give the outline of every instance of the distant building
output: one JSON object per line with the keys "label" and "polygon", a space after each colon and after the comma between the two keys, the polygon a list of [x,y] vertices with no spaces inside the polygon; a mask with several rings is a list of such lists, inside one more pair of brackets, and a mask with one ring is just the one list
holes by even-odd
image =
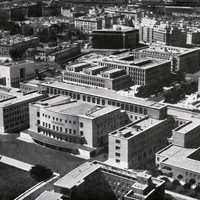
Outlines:
{"label": "distant building", "polygon": [[133,49],[137,47],[138,46],[139,36],[138,30],[130,27],[121,26],[115,25],[113,28],[109,29],[94,30],[92,33],[92,44],[93,48],[100,49]]}
{"label": "distant building", "polygon": [[103,19],[101,18],[87,17],[83,16],[83,17],[76,18],[74,19],[75,27],[76,28],[80,30],[85,33],[93,33],[91,32],[98,29],[102,29],[103,27]]}
{"label": "distant building", "polygon": [[171,134],[171,128],[170,121],[166,119],[164,120],[157,120],[150,118],[146,116],[115,131],[109,134],[109,152],[108,161],[111,165],[118,166],[125,169],[133,168],[136,169],[141,168],[145,168],[150,163],[154,160],[156,152],[160,149],[164,147],[168,144],[168,138]]}
{"label": "distant building", "polygon": [[13,88],[9,88],[1,87],[0,90],[0,111],[1,115],[0,122],[0,132],[2,133],[6,132],[7,133],[16,133],[28,128],[29,126],[29,103],[36,101],[40,99],[44,98],[44,95],[36,92],[24,93],[19,90],[20,89]]}
{"label": "distant building", "polygon": [[74,83],[79,85],[83,85],[93,87],[100,87],[114,90],[118,90],[128,88],[131,84],[131,80],[129,76],[127,75],[125,70],[121,69],[110,69],[110,70],[106,67],[99,66],[95,65],[96,66],[91,66],[90,64],[84,63],[79,63],[74,65],[68,66],[66,67],[66,71],[63,72],[63,82]]}
{"label": "distant building", "polygon": [[94,105],[83,102],[76,101],[72,100],[68,97],[62,96],[53,96],[37,102],[30,105],[30,129],[25,132],[29,133],[34,140],[41,144],[63,150],[68,150],[76,154],[84,155],[89,158],[90,156],[103,147],[108,144],[108,133],[109,133],[127,123],[129,119],[126,113],[121,111],[119,107]]}
{"label": "distant building", "polygon": [[117,56],[112,58],[106,57],[108,58],[103,58],[99,63],[100,66],[108,67],[112,69],[113,68],[124,69],[126,72],[131,78],[131,80],[134,84],[139,85],[150,85],[159,84],[169,78],[170,74],[171,63],[168,61],[160,60],[153,58],[141,58],[135,59],[133,55],[126,55],[128,56],[121,57],[117,57]]}
{"label": "distant building", "polygon": [[41,71],[46,70],[48,69],[48,65],[45,63],[35,63],[34,61],[26,60],[25,61],[11,62],[0,64],[1,71],[0,72],[0,84],[5,86],[8,87],[19,87],[21,81],[24,81],[29,80],[36,77]]}
{"label": "distant building", "polygon": [[182,71],[188,73],[193,73],[200,70],[200,59],[199,55],[200,53],[200,49],[198,48],[190,48],[192,49],[187,48],[183,48],[179,47],[169,46],[158,44],[154,44],[152,45],[151,45],[147,48],[139,49],[134,50],[133,54],[135,59],[147,58],[151,58],[171,61],[171,71]]}
{"label": "distant building", "polygon": [[14,35],[12,36],[10,35],[6,37],[0,39],[0,55],[3,56],[9,56],[10,54],[10,50],[25,50],[29,48],[38,46],[39,42],[39,38],[37,37],[25,37],[21,35]]}
{"label": "distant building", "polygon": [[154,178],[150,175],[144,172],[132,172],[113,167],[99,162],[96,161],[92,162],[87,162],[81,165],[64,176],[54,183],[54,191],[46,191],[39,196],[36,200],[50,200],[48,199],[57,200],[65,199],[78,200],[91,200],[95,199],[99,200],[103,199],[116,200],[155,200],[159,200],[164,198],[164,181]]}

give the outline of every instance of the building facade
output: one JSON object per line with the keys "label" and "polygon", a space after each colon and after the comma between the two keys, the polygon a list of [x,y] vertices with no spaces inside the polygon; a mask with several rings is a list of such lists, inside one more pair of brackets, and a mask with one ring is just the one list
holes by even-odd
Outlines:
{"label": "building facade", "polygon": [[118,26],[117,25],[112,28],[113,29],[108,29],[96,30],[92,32],[92,44],[93,48],[98,49],[133,49],[137,47],[138,46],[139,36],[138,30],[133,28],[128,27]]}
{"label": "building facade", "polygon": [[153,118],[158,119],[165,119],[167,115],[167,109],[166,105],[159,103],[131,97],[123,96],[114,91],[110,90],[107,90],[99,88],[95,88],[83,87],[55,81],[56,82],[48,82],[42,83],[37,87],[43,87],[41,88],[46,89],[47,94],[55,95],[60,94],[68,96],[75,100],[79,100],[90,103],[98,105],[110,105],[114,106],[121,107],[122,110],[125,110],[129,112],[147,115]]}
{"label": "building facade", "polygon": [[144,58],[136,59],[131,55],[120,59],[116,58],[105,58],[100,61],[99,60],[99,65],[111,68],[124,69],[126,72],[130,77],[132,82],[136,85],[145,85],[143,86],[150,85],[159,84],[164,81],[168,79],[170,77],[170,73],[171,63],[168,61],[163,61],[156,59],[152,59]]}
{"label": "building facade", "polygon": [[19,90],[20,89],[12,88],[6,88],[2,87],[0,90],[0,111],[1,115],[0,122],[0,132],[3,133],[17,133],[29,127],[29,103],[36,101],[40,99],[44,98],[44,95],[36,92],[24,93]]}
{"label": "building facade", "polygon": [[65,71],[63,73],[63,82],[67,82],[71,83],[93,87],[98,87],[110,89],[114,90],[118,90],[122,89],[127,88],[131,85],[131,80],[129,76],[127,75],[125,70],[119,69],[112,69],[110,71],[107,67],[97,66],[92,66],[88,64],[84,63],[80,63],[71,66],[67,66]]}
{"label": "building facade", "polygon": [[168,138],[171,134],[171,128],[170,121],[166,119],[164,120],[157,120],[147,117],[149,116],[144,116],[144,117],[109,134],[109,154],[108,163],[126,169],[132,168],[133,169],[141,169],[146,168],[148,164],[150,165],[155,158],[155,153],[160,149],[164,147],[168,144]]}
{"label": "building facade", "polygon": [[118,128],[129,121],[128,115],[124,112],[121,112],[120,108],[116,107],[108,106],[94,106],[94,105],[82,102],[78,102],[70,99],[69,97],[59,96],[53,96],[41,101],[31,104],[30,105],[30,128],[27,132],[31,135],[34,140],[45,145],[54,146],[57,148],[73,151],[71,152],[82,154],[84,150],[89,157],[91,152],[103,147],[108,144],[108,133],[109,133]]}

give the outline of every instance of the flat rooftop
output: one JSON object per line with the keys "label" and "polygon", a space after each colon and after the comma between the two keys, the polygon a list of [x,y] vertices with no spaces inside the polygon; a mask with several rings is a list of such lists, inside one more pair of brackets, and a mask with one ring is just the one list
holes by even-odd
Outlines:
{"label": "flat rooftop", "polygon": [[33,104],[43,108],[44,108],[50,111],[54,112],[76,116],[80,116],[89,118],[93,119],[94,118],[99,117],[106,114],[119,109],[118,107],[110,106],[99,106],[79,101],[74,101],[69,98],[70,97],[62,96],[55,96],[45,99],[47,100],[44,99]]}
{"label": "flat rooftop", "polygon": [[142,133],[150,128],[155,126],[163,122],[163,120],[158,120],[147,117],[143,117],[143,118],[135,122],[129,124],[109,134],[118,138],[127,139],[131,139],[133,137]]}
{"label": "flat rooftop", "polygon": [[132,104],[140,105],[146,107],[151,107],[158,110],[166,107],[166,105],[164,104],[154,102],[145,100],[144,99],[129,97],[120,95],[115,91],[104,89],[98,88],[94,88],[86,87],[75,85],[70,84],[56,81],[52,81],[54,82],[41,83],[42,86],[57,88],[62,90],[66,90],[76,92],[81,94],[85,94],[98,97],[102,97],[106,99],[109,99],[127,103]]}
{"label": "flat rooftop", "polygon": [[84,182],[84,179],[88,176],[93,173],[102,166],[90,162],[86,162],[73,170],[60,179],[56,182],[53,184],[58,187],[71,189],[72,188],[75,186],[77,186]]}
{"label": "flat rooftop", "polygon": [[141,69],[141,68],[144,69],[148,69],[153,68],[160,65],[167,63],[169,63],[170,66],[171,64],[171,62],[166,60],[152,59],[138,59],[131,61],[127,61],[120,59],[115,58],[111,58],[107,57],[109,58],[104,58],[100,61],[103,62],[107,62],[111,63],[125,66],[130,67]]}
{"label": "flat rooftop", "polygon": [[27,101],[38,97],[42,96],[44,95],[36,92],[24,93],[19,89],[17,88],[5,88],[1,87],[0,90],[0,107],[4,107],[19,103]]}
{"label": "flat rooftop", "polygon": [[194,117],[190,119],[192,120],[187,122],[186,123],[181,126],[180,126],[175,129],[174,128],[174,132],[179,132],[177,133],[185,134],[189,133],[189,132],[194,130],[196,128],[200,127],[200,120],[197,118]]}
{"label": "flat rooftop", "polygon": [[173,145],[169,145],[169,146],[158,152],[157,154],[163,157],[164,158],[165,156],[165,158],[161,163],[165,164],[169,166],[173,166],[178,168],[182,168],[186,170],[192,171],[198,173],[200,173],[200,161],[196,159],[193,159],[191,155],[195,153],[199,153],[200,149],[200,148],[196,149],[193,149],[185,148]]}

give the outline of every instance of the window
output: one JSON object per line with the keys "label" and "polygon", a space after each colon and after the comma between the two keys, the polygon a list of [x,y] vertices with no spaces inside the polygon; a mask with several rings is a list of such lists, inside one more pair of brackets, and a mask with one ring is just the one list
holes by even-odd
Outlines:
{"label": "window", "polygon": [[76,130],[73,130],[73,134],[76,134]]}
{"label": "window", "polygon": [[80,131],[80,135],[83,136],[84,132],[83,134],[83,131]]}
{"label": "window", "polygon": [[116,162],[119,163],[121,161],[118,159],[116,159]]}
{"label": "window", "polygon": [[37,112],[37,117],[40,117],[40,112]]}
{"label": "window", "polygon": [[120,155],[120,153],[116,152],[118,153],[114,153],[116,154],[114,155],[119,157]]}
{"label": "window", "polygon": [[121,141],[117,139],[116,138],[116,143],[120,144]]}
{"label": "window", "polygon": [[118,146],[116,146],[115,149],[118,150],[121,148]]}
{"label": "window", "polygon": [[83,128],[84,124],[83,126],[83,122],[80,122],[80,127]]}

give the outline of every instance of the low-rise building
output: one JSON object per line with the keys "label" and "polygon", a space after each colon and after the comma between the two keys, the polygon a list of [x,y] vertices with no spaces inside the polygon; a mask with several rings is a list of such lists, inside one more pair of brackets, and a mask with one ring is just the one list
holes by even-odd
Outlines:
{"label": "low-rise building", "polygon": [[57,200],[65,199],[78,200],[91,200],[95,199],[99,200],[103,199],[116,200],[159,200],[164,198],[164,181],[154,178],[150,175],[144,172],[132,172],[113,167],[97,161],[87,162],[81,165],[64,176],[54,183],[54,190],[49,192],[46,191],[39,196],[36,200],[50,200],[48,199]]}
{"label": "low-rise building", "polygon": [[155,157],[155,153],[160,149],[164,147],[168,144],[168,138],[171,134],[171,123],[168,119],[162,120],[158,120],[147,117],[149,116],[144,116],[143,118],[129,124],[109,134],[109,150],[108,163],[112,165],[120,167],[125,169],[134,168],[134,169],[143,168],[147,167],[153,161]]}
{"label": "low-rise building", "polygon": [[89,157],[97,150],[107,145],[108,141],[108,133],[109,133],[118,128],[129,122],[128,115],[117,107],[109,106],[95,106],[91,104],[83,102],[71,100],[69,97],[61,96],[54,96],[42,100],[35,103],[30,104],[30,129],[26,131],[28,132],[35,141],[45,145],[55,147],[59,149],[69,150],[73,152],[73,153],[84,154]]}
{"label": "low-rise building", "polygon": [[138,30],[134,28],[130,27],[116,25],[109,29],[94,30],[92,33],[92,44],[93,48],[98,49],[133,49],[137,47],[138,46],[139,36]]}
{"label": "low-rise building", "polygon": [[0,114],[1,112],[0,119],[0,132],[2,133],[6,132],[7,133],[17,133],[29,127],[29,103],[36,101],[40,99],[44,98],[44,95],[36,92],[24,93],[19,90],[20,89],[13,88],[9,88],[1,87],[0,90]]}
{"label": "low-rise building", "polygon": [[96,65],[92,65],[85,63],[78,63],[78,64],[67,66],[65,71],[63,73],[63,82],[66,82],[75,84],[88,86],[93,87],[100,87],[114,90],[118,90],[128,88],[131,84],[131,80],[129,76],[127,75],[125,70],[121,69],[110,69],[110,70],[106,67],[104,67]]}

